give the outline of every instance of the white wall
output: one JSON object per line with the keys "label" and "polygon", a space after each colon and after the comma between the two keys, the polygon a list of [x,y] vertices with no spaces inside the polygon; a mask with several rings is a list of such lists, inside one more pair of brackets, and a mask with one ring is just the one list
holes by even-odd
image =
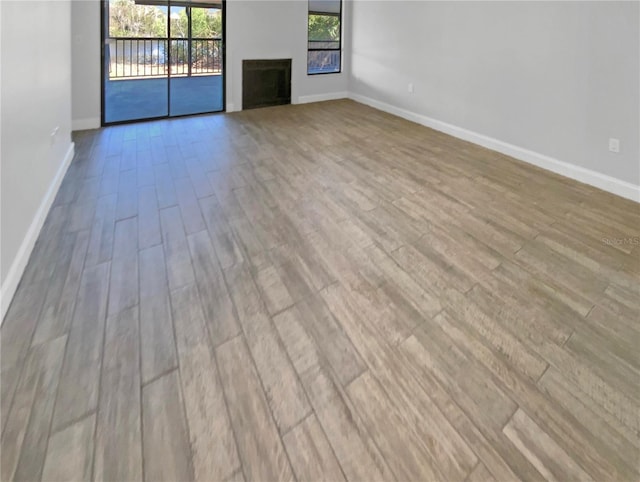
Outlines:
{"label": "white wall", "polygon": [[72,67],[72,108],[73,130],[79,130],[99,127],[101,102],[100,97],[101,88],[100,79],[101,57],[100,32],[100,0],[73,0],[71,9]]}
{"label": "white wall", "polygon": [[[306,76],[307,0],[228,0],[226,5],[227,25],[227,75],[226,82],[228,111],[240,110],[242,103],[242,59],[292,58],[292,103],[305,102],[346,94],[348,78],[346,73],[315,76]],[[100,116],[100,44],[99,31],[100,13],[99,0],[73,0],[72,11],[73,65],[73,125],[78,128],[98,127]]]}
{"label": "white wall", "polygon": [[[506,149],[548,167],[563,173],[603,183],[640,185],[640,2],[454,2],[356,1],[351,6],[351,73],[349,89],[355,96],[384,103],[429,119],[444,122],[543,155],[539,157],[517,149]],[[621,139],[621,153],[614,154],[608,151],[608,137]],[[408,92],[408,83],[414,83],[414,94]],[[555,159],[572,165],[553,164]],[[501,148],[500,142],[487,143]]]}
{"label": "white wall", "polygon": [[[71,139],[71,89],[70,2],[61,0],[24,1],[2,0],[0,4],[1,65],[0,96],[2,100],[0,112],[1,192],[1,234],[0,273],[2,285],[2,316],[15,289],[62,177],[73,153]],[[56,136],[52,137],[51,132],[58,127]],[[27,14],[30,22],[24,21]]]}

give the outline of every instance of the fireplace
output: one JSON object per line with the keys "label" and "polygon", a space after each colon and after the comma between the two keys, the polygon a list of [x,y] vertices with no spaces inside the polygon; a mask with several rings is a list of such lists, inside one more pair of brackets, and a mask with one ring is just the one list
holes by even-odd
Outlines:
{"label": "fireplace", "polygon": [[265,60],[262,59],[258,60],[243,60],[243,80],[242,109],[248,109],[287,104],[291,104],[291,59],[271,59]]}

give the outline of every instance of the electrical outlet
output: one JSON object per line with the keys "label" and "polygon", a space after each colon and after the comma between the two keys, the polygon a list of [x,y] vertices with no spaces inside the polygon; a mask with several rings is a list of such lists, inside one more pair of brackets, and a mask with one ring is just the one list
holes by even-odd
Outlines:
{"label": "electrical outlet", "polygon": [[414,85],[413,83],[409,83],[407,89],[409,93],[413,93],[414,91]]}
{"label": "electrical outlet", "polygon": [[620,151],[620,140],[615,138],[609,138],[609,151],[615,153],[619,153]]}

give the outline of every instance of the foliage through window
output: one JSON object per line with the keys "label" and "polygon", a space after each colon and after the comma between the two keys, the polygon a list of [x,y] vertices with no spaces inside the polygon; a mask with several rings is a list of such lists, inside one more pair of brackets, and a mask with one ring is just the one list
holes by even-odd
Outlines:
{"label": "foliage through window", "polygon": [[[133,0],[109,0],[109,37],[117,37],[162,38],[167,37],[167,19],[168,3],[156,5],[146,5],[142,3],[137,3]],[[171,33],[174,38],[187,38],[189,25],[188,15],[191,15],[192,38],[217,38],[222,36],[222,17],[220,9],[208,8],[195,8],[199,5],[195,2],[193,8],[173,6],[170,17],[171,21]]]}
{"label": "foliage through window", "polygon": [[307,69],[309,74],[337,73],[341,71],[341,0],[309,0],[308,29],[308,64]]}

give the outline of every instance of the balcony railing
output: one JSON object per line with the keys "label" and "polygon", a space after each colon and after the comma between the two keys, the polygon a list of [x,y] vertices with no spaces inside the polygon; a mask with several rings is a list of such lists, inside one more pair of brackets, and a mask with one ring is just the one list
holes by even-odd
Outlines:
{"label": "balcony railing", "polygon": [[308,45],[308,50],[307,69],[309,74],[326,73],[331,73],[340,72],[341,66],[341,48],[340,41],[327,41],[309,40]]}
{"label": "balcony railing", "polygon": [[[105,54],[105,60],[108,67],[109,79],[118,79],[148,77],[162,77],[167,76],[170,70],[172,76],[184,76],[214,74],[221,73],[222,69],[222,38],[195,38],[189,39],[175,38],[170,40],[170,52],[168,49],[169,39],[158,37],[111,37],[108,41]],[[171,63],[169,67],[169,57]]]}

